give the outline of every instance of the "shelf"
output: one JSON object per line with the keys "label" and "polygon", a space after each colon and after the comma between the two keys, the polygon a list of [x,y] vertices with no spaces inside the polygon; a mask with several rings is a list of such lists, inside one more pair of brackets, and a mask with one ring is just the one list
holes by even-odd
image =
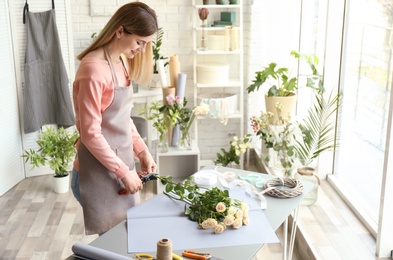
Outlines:
{"label": "shelf", "polygon": [[241,50],[227,51],[221,51],[217,50],[213,51],[205,50],[195,50],[195,53],[198,55],[238,55],[242,54],[242,52]]}
{"label": "shelf", "polygon": [[217,9],[239,9],[240,7],[240,5],[238,4],[233,4],[223,5],[213,4],[211,5],[195,5],[196,8],[200,8]]}
{"label": "shelf", "polygon": [[235,87],[241,87],[243,86],[241,81],[237,80],[228,80],[230,81],[220,84],[211,84],[195,83],[195,87],[202,88],[215,88],[222,87],[226,88]]}
{"label": "shelf", "polygon": [[[203,28],[205,32],[218,31],[224,31],[226,26],[214,26],[204,27],[200,26],[198,27],[194,27],[194,30],[198,31],[202,31]],[[238,25],[233,25],[231,26],[235,26],[239,27]],[[232,25],[227,25],[230,26]]]}
{"label": "shelf", "polygon": [[[219,143],[227,142],[227,133],[231,133],[235,132],[239,136],[244,136],[244,82],[243,61],[244,57],[243,44],[243,0],[236,4],[217,5],[219,4],[202,5],[196,4],[197,0],[192,1],[192,7],[194,8],[192,20],[193,24],[191,28],[193,40],[193,81],[194,103],[198,103],[200,98],[200,94],[205,94],[219,92],[234,92],[238,97],[236,105],[231,103],[230,110],[228,107],[218,108],[219,100],[214,104],[209,104],[213,109],[212,113],[204,116],[197,116],[198,119],[207,120],[213,120],[223,123],[216,127],[214,131],[222,131],[222,135],[214,142]],[[213,82],[211,83],[201,83],[197,82],[198,65],[202,63],[214,63],[219,62],[229,65],[228,77],[226,74],[217,84],[214,80],[204,82]],[[234,17],[228,17],[223,16],[223,19],[227,18],[227,21],[231,18],[232,26],[237,28],[230,30],[226,30],[226,26],[210,26],[202,27],[202,23],[198,15],[198,8],[206,8],[210,11],[208,19],[213,20],[221,19],[221,12],[232,12],[236,13]],[[200,139],[199,134],[198,120],[194,124],[196,143]],[[203,31],[207,45],[207,50],[200,49]],[[214,114],[220,114],[220,111],[231,113],[236,112],[227,116],[217,116]],[[227,125],[226,122],[229,119],[236,119],[236,123]],[[203,139],[209,140],[214,138],[205,134],[204,132]],[[206,73],[213,73],[217,70],[213,70]],[[212,47],[209,51],[209,43]],[[212,158],[201,158],[204,160]],[[233,51],[225,51],[231,49]],[[202,1],[198,0],[201,4]]]}
{"label": "shelf", "polygon": [[[224,118],[233,119],[242,119],[243,117],[242,113],[238,112],[237,113],[230,115],[224,117]],[[222,117],[212,118],[208,116],[198,116],[197,119],[201,119],[203,120],[207,119],[216,120],[221,118]]]}
{"label": "shelf", "polygon": [[181,150],[177,147],[169,147],[169,151],[165,153],[158,152],[156,156],[157,165],[159,174],[165,176],[169,175],[175,178],[180,179],[184,179],[190,176],[199,170],[200,152],[195,142],[192,142],[192,150]]}

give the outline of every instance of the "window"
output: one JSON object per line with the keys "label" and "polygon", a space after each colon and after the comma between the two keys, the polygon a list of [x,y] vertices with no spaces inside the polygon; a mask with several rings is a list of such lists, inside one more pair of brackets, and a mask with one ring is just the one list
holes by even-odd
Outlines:
{"label": "window", "polygon": [[391,26],[393,17],[390,10],[381,2],[377,0],[363,0],[349,3],[348,8],[342,61],[341,88],[343,95],[343,104],[338,127],[338,133],[340,137],[340,142],[335,159],[335,177],[351,194],[371,221],[370,225],[376,225],[378,219],[385,148],[392,73],[392,30]]}

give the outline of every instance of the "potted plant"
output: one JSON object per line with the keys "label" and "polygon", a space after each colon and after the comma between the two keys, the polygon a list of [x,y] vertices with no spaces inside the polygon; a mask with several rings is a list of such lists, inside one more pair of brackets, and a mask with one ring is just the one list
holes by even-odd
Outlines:
{"label": "potted plant", "polygon": [[[153,60],[154,60],[153,67],[153,72],[152,81],[150,85],[148,87],[153,88],[157,87],[157,85],[160,79],[158,70],[158,66],[157,61],[160,60],[164,60],[168,58],[160,54],[164,32],[162,27],[160,27],[157,32],[152,42]],[[168,62],[165,62],[164,66],[168,66]]]}
{"label": "potted plant", "polygon": [[326,98],[323,91],[315,94],[315,99],[313,105],[309,108],[307,116],[298,123],[302,133],[302,139],[298,140],[295,150],[301,166],[297,170],[296,178],[303,179],[313,182],[314,184],[313,188],[302,202],[303,205],[312,205],[317,201],[318,195],[318,187],[320,184],[320,179],[314,164],[314,160],[318,158],[323,153],[332,150],[337,146],[337,142],[335,134],[335,128],[333,124],[333,118],[341,105],[341,94],[333,95],[331,94]]}
{"label": "potted plant", "polygon": [[[38,133],[38,138],[36,142],[38,146],[38,150],[31,149],[25,152],[22,156],[25,160],[25,163],[30,162],[33,168],[36,167],[47,165],[54,171],[55,187],[55,192],[60,193],[68,192],[69,186],[69,173],[68,169],[69,163],[73,160],[76,153],[76,149],[74,145],[79,135],[77,131],[70,132],[62,127],[57,129],[50,127],[43,131]],[[55,182],[63,182],[66,186],[63,188],[57,186]]]}
{"label": "potted plant", "polygon": [[[291,76],[293,72],[286,67],[277,67],[277,63],[271,62],[260,71],[255,71],[255,78],[252,83],[247,89],[248,93],[256,91],[265,83],[269,80],[273,80],[265,96],[266,111],[274,114],[270,122],[274,124],[279,124],[279,117],[283,116],[287,117],[291,115],[294,108],[297,96],[296,95],[298,87],[298,82],[297,75]],[[307,81],[306,86],[314,89],[320,91],[323,86],[321,83],[321,77],[318,73],[316,66],[318,65],[319,61],[315,54],[307,55],[309,54],[303,54],[297,51],[291,51],[290,55],[294,57],[298,62],[303,61],[307,63],[311,69],[311,73],[303,76],[307,76]],[[278,101],[282,106],[280,115],[276,114],[275,106]]]}

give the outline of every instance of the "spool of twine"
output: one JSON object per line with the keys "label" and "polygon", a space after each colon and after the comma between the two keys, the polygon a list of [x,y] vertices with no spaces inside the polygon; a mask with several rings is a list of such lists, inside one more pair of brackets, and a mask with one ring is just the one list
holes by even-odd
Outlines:
{"label": "spool of twine", "polygon": [[159,260],[172,260],[172,242],[170,239],[164,238],[162,239],[160,239],[157,243],[157,248],[156,259]]}

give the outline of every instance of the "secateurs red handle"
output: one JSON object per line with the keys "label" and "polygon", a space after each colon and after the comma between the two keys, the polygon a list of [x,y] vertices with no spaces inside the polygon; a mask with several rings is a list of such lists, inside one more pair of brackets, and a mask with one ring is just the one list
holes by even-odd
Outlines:
{"label": "secateurs red handle", "polygon": [[[157,177],[153,175],[157,174],[153,172],[147,174],[143,174],[140,172],[138,173],[137,173],[139,178],[141,179],[142,183],[143,184],[144,184],[148,181],[150,180],[154,180],[158,178]],[[127,195],[128,193],[129,192],[125,189],[123,189],[118,192],[119,195]]]}

